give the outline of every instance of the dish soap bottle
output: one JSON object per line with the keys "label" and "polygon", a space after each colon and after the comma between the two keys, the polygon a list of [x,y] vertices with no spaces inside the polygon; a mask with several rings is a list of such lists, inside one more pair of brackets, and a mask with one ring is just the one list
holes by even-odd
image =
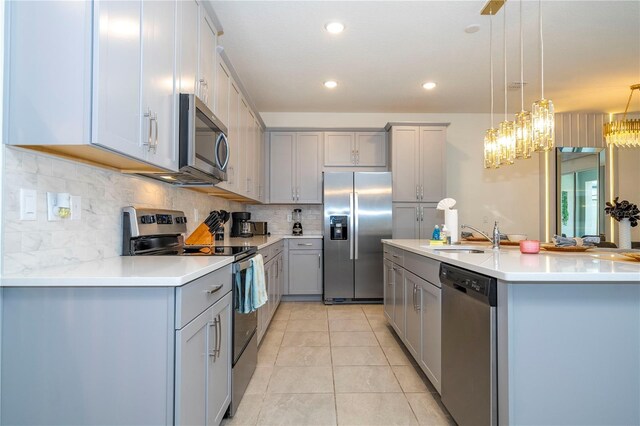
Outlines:
{"label": "dish soap bottle", "polygon": [[432,235],[432,240],[439,241],[440,239],[440,230],[439,225],[435,225]]}

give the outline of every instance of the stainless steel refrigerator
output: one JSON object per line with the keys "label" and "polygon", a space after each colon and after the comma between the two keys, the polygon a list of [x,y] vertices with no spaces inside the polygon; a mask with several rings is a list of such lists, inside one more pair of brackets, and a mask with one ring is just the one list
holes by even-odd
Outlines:
{"label": "stainless steel refrigerator", "polygon": [[365,302],[383,298],[383,256],[381,239],[392,237],[392,189],[391,172],[326,172],[324,176],[324,191],[323,195],[324,209],[324,303]]}

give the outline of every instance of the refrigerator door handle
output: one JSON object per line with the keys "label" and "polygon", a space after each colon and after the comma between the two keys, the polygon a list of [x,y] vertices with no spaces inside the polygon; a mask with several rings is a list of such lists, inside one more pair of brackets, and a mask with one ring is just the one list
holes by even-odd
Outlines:
{"label": "refrigerator door handle", "polygon": [[357,191],[354,194],[354,214],[355,218],[354,223],[354,234],[353,232],[354,240],[354,249],[355,255],[354,253],[355,260],[358,260],[358,243],[359,221],[359,208],[358,204],[359,197]]}
{"label": "refrigerator door handle", "polygon": [[354,221],[354,196],[353,192],[349,194],[350,211],[349,224],[349,231],[350,235],[349,237],[350,260],[353,260],[354,252],[353,254],[354,249],[353,245],[354,237],[354,231],[353,227]]}

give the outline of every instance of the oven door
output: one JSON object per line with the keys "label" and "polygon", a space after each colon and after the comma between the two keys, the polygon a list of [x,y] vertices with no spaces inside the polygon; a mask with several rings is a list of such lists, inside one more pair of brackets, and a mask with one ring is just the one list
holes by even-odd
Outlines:
{"label": "oven door", "polygon": [[193,94],[180,94],[180,132],[179,136],[180,152],[180,171],[194,171],[200,173],[204,173],[213,177],[218,181],[226,181],[226,169],[230,158],[229,145],[227,138],[227,129],[206,105]]}
{"label": "oven door", "polygon": [[249,259],[242,260],[244,261],[234,263],[233,268],[233,299],[234,303],[233,316],[233,365],[235,365],[257,329],[257,311],[246,314],[240,313],[238,309],[239,301],[248,296],[244,293],[245,285],[237,286],[235,285],[238,273],[239,275],[240,283],[244,284],[246,279],[246,275],[250,264]]}

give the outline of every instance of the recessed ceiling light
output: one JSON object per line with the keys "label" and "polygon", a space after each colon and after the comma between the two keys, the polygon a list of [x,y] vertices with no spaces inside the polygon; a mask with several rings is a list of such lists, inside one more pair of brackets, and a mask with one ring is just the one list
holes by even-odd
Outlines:
{"label": "recessed ceiling light", "polygon": [[427,82],[423,84],[422,87],[427,90],[431,90],[435,88],[436,87],[436,83],[434,82]]}
{"label": "recessed ceiling light", "polygon": [[467,26],[464,31],[469,34],[478,32],[480,29],[480,25],[476,24],[472,24],[472,25]]}
{"label": "recessed ceiling light", "polygon": [[325,25],[325,29],[330,33],[335,34],[341,33],[345,28],[344,24],[343,24],[339,22],[331,22]]}
{"label": "recessed ceiling light", "polygon": [[326,81],[323,83],[326,88],[332,89],[336,87],[338,85],[336,81],[330,80],[328,81]]}

